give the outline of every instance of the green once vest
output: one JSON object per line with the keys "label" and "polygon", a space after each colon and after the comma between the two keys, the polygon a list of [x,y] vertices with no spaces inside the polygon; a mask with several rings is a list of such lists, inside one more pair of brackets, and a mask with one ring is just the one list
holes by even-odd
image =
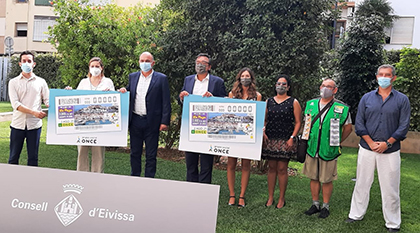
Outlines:
{"label": "green once vest", "polygon": [[[324,160],[329,161],[334,159],[341,155],[341,150],[339,146],[330,146],[330,125],[331,119],[339,119],[340,123],[340,128],[339,132],[340,136],[340,143],[341,141],[342,127],[346,121],[348,116],[349,107],[342,102],[337,100],[333,100],[335,101],[327,112],[320,127],[321,116],[314,122],[310,132],[310,136],[309,136],[307,153],[312,157],[315,157],[316,153],[318,152],[319,157]],[[311,114],[312,119],[317,115],[320,110],[319,105],[320,98],[311,100],[306,103],[305,114]]]}

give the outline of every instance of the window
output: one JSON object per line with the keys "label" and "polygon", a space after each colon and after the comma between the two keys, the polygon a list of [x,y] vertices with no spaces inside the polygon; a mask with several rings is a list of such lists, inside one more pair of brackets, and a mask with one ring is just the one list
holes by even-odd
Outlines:
{"label": "window", "polygon": [[52,6],[50,3],[51,0],[35,0],[35,6]]}
{"label": "window", "polygon": [[388,29],[386,32],[387,36],[386,41],[387,44],[396,44],[411,45],[412,43],[413,38],[414,22],[414,18],[413,16],[409,17],[401,16],[399,18],[395,20],[393,25],[392,28]]}
{"label": "window", "polygon": [[346,21],[340,20],[336,22],[335,37],[338,38],[342,38],[344,35],[346,23]]}
{"label": "window", "polygon": [[27,3],[27,0],[16,0],[16,3]]}
{"label": "window", "polygon": [[16,23],[16,35],[14,36],[19,37],[26,37],[27,35],[27,23]]}
{"label": "window", "polygon": [[[340,40],[338,40],[344,36],[346,21],[342,20],[339,20],[335,22],[336,23],[334,32],[331,36],[330,34],[329,39],[331,48],[335,48],[340,42]],[[333,23],[332,21],[331,26],[334,27],[334,21]]]}
{"label": "window", "polygon": [[50,26],[54,26],[56,23],[56,21],[55,21],[57,17],[49,16],[35,16],[34,19],[34,26],[33,41],[41,41],[45,40],[49,38],[48,31],[48,27]]}

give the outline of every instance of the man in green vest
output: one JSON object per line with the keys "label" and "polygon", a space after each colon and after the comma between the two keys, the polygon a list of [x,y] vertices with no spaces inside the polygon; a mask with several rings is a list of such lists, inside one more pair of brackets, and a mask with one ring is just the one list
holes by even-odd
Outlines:
{"label": "man in green vest", "polygon": [[[334,97],[338,89],[335,82],[331,79],[325,79],[320,87],[320,92],[321,98],[312,99],[306,103],[305,114],[305,125],[303,134],[303,138],[308,138],[308,143],[307,154],[303,168],[303,172],[307,177],[311,179],[310,186],[312,196],[313,204],[304,214],[311,215],[320,212],[319,218],[325,218],[329,216],[329,201],[331,197],[333,188],[333,180],[337,180],[337,158],[341,153],[340,143],[348,137],[352,130],[352,124],[348,106]],[[320,206],[319,195],[322,185],[322,191],[323,203],[322,207]]]}

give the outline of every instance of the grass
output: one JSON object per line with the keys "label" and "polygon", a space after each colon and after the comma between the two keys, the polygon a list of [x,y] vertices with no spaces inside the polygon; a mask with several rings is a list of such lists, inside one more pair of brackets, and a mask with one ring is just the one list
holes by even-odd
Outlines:
{"label": "grass", "polygon": [[6,102],[2,101],[0,103],[0,113],[5,112],[9,112],[13,111],[13,107],[12,109],[10,102]]}
{"label": "grass", "polygon": [[[309,180],[300,173],[296,176],[290,177],[286,197],[287,204],[284,209],[278,210],[273,207],[269,208],[264,207],[267,197],[267,184],[265,175],[251,174],[246,196],[247,207],[240,209],[226,205],[229,195],[226,177],[226,171],[214,170],[213,175],[213,184],[220,185],[219,207],[217,225],[217,232],[227,233],[258,232],[292,232],[300,233],[309,232],[313,233],[322,232],[364,232],[368,233],[385,232],[384,222],[382,213],[380,192],[378,182],[376,178],[371,190],[369,207],[363,221],[351,224],[343,223],[348,214],[354,183],[351,179],[355,177],[356,167],[357,149],[351,148],[343,148],[343,154],[338,161],[338,180],[334,182],[334,190],[330,205],[331,215],[326,219],[319,219],[317,215],[307,216],[302,213],[311,206],[311,196],[309,188]],[[420,185],[420,178],[418,170],[420,166],[420,156],[412,154],[402,154],[401,173],[401,198],[402,220],[401,232],[420,232],[420,200],[418,192]],[[45,144],[46,126],[42,131],[39,160],[39,166],[43,167],[76,170],[77,154],[76,146],[57,146]],[[105,172],[110,174],[129,175],[130,171],[129,154],[112,151],[106,151]],[[174,180],[185,180],[186,167],[184,162],[175,162],[158,159],[156,178]],[[10,122],[0,122],[0,163],[7,163],[8,156],[9,136],[10,131],[9,126]],[[236,189],[239,193],[241,172],[237,172]],[[301,170],[302,164],[291,162],[288,166]],[[26,164],[26,149],[22,153],[20,164]],[[274,196],[278,199],[278,189]]]}

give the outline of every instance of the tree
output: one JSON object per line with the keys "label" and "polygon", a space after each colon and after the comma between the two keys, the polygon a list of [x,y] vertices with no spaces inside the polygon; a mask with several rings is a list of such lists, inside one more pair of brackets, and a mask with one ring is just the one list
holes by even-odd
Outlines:
{"label": "tree", "polygon": [[365,0],[358,6],[358,10],[356,11],[354,20],[348,30],[347,35],[339,49],[340,59],[340,66],[339,68],[341,80],[339,80],[339,98],[349,105],[353,123],[356,116],[358,104],[362,96],[376,87],[376,78],[375,74],[378,67],[383,64],[384,58],[384,54],[383,47],[385,35],[385,28],[391,26],[392,21],[395,17],[390,14],[394,11],[386,0]]}
{"label": "tree", "polygon": [[[289,74],[296,83],[295,94],[301,101],[305,101],[313,96],[314,90],[318,89],[318,65],[323,53],[327,48],[327,30],[330,31],[331,11],[334,1],[325,0],[321,1],[308,0],[302,1],[250,0],[233,0],[189,1],[163,0],[160,4],[164,7],[170,7],[179,12],[181,17],[172,23],[168,30],[161,34],[159,43],[163,49],[161,54],[165,72],[169,73],[172,78],[180,79],[177,85],[179,93],[183,79],[187,74],[194,73],[193,64],[196,55],[200,52],[208,52],[214,59],[213,70],[227,82],[227,88],[230,90],[237,72],[242,68],[246,66],[254,70],[256,74],[259,88],[265,98],[271,97],[274,93],[273,89],[275,77],[283,72]],[[314,79],[317,85],[313,86]]]}
{"label": "tree", "polygon": [[176,100],[183,84],[184,76],[195,73],[194,64],[195,56],[201,52],[208,52],[213,57],[212,72],[225,80],[228,92],[232,88],[232,84],[237,73],[242,67],[248,67],[255,71],[259,91],[265,99],[273,96],[275,79],[280,74],[285,73],[291,76],[294,83],[294,96],[302,103],[318,94],[318,88],[320,84],[319,67],[319,62],[323,53],[328,47],[327,34],[332,30],[329,26],[333,15],[332,7],[336,1],[326,0],[292,0],[288,1],[268,0],[214,0],[202,1],[162,0],[160,7],[172,10],[178,16],[171,20],[166,31],[160,33],[158,45],[162,47],[162,52],[158,55],[160,62],[159,68],[170,77],[171,92]]}
{"label": "tree", "polygon": [[103,61],[105,68],[105,76],[113,80],[116,87],[125,86],[128,82],[127,78],[129,73],[139,70],[138,65],[138,57],[142,51],[149,51],[153,53],[157,51],[156,44],[156,34],[161,28],[160,24],[154,23],[160,12],[155,11],[149,7],[139,5],[127,8],[120,7],[114,4],[110,4],[103,6],[88,5],[88,0],[75,1],[61,0],[56,0],[52,2],[55,12],[59,17],[55,26],[50,28],[51,42],[63,56],[63,64],[60,68],[63,81],[66,85],[76,87],[80,80],[86,76],[88,71],[88,62],[93,57],[100,57]]}
{"label": "tree", "polygon": [[402,48],[400,56],[400,61],[396,65],[398,78],[394,85],[395,88],[408,96],[410,100],[411,108],[410,130],[416,131],[420,131],[420,102],[417,100],[420,100],[420,95],[419,91],[420,87],[420,50],[413,48]]}

